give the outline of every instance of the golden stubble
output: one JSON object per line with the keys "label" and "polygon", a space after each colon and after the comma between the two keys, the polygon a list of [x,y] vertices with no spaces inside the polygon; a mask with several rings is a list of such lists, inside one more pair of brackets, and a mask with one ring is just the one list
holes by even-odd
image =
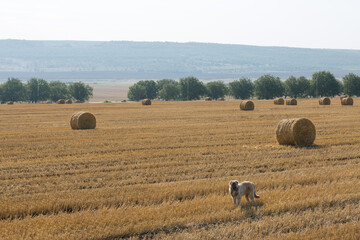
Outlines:
{"label": "golden stubble", "polygon": [[[298,100],[298,106],[274,105],[273,101],[254,101],[255,111],[241,111],[239,107],[240,101],[155,102],[145,107],[138,103],[50,105],[0,105],[0,239],[109,239],[113,238],[198,239],[252,239],[257,238],[280,239],[357,239],[359,235],[360,166],[360,132],[359,109],[356,103],[352,106],[342,106],[339,99],[331,99],[331,105],[320,106],[317,100]],[[313,147],[280,146],[276,141],[275,132],[278,122],[284,118],[309,118],[316,126],[316,137]],[[228,192],[228,183],[230,179],[247,180],[255,183],[257,194],[261,196],[256,207],[242,202],[243,207],[234,207]],[[96,116],[97,125],[95,130],[71,130],[69,121],[73,113],[78,111],[88,111]]]}

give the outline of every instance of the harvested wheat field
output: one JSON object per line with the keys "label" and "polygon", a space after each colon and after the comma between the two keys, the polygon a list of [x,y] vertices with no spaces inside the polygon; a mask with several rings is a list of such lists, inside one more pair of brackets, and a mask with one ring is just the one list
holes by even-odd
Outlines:
{"label": "harvested wheat field", "polygon": [[[360,108],[356,105],[344,108],[338,100],[329,106],[320,106],[317,99],[301,100],[295,109],[274,105],[273,100],[253,102],[256,106],[254,111],[239,111],[239,101],[154,102],[149,109],[138,103],[46,105],[0,105],[0,239],[239,239],[360,239]],[[277,144],[275,132],[279,120],[306,117],[316,126],[316,138],[312,147],[296,147]],[[228,182],[233,179],[255,182],[256,192],[261,198],[256,200],[258,206],[253,206],[242,199],[242,207],[235,207],[228,191]],[[73,113],[80,111],[92,112],[96,117],[96,129],[72,131],[69,121]]]}

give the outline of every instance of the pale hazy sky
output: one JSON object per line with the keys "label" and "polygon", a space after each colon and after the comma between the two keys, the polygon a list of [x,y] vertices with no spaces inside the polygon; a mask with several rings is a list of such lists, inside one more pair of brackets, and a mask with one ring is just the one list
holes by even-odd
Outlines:
{"label": "pale hazy sky", "polygon": [[323,48],[360,49],[360,0],[354,0],[186,0],[103,0],[99,1],[87,0],[0,0],[0,39],[55,40],[102,40],[106,41],[115,40],[193,42],[206,42],[242,44],[268,46],[279,46]]}

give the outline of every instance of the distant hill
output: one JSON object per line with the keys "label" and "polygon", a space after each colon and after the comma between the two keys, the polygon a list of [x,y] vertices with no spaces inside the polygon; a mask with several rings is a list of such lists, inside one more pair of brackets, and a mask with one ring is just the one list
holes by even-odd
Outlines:
{"label": "distant hill", "polygon": [[152,79],[171,78],[176,79],[192,75],[201,79],[235,79],[241,77],[256,78],[264,74],[272,74],[286,79],[290,75],[298,76],[303,75],[309,78],[313,72],[323,70],[331,71],[335,76],[339,78],[350,72],[360,74],[360,50],[342,50],[314,49],[279,47],[266,47],[226,44],[200,43],[148,42],[111,41],[106,42],[100,41],[39,41],[17,40],[0,40],[0,80],[5,80],[9,77],[16,77],[26,80],[31,77],[37,77],[49,80],[73,80],[80,79],[84,80],[107,79]]}

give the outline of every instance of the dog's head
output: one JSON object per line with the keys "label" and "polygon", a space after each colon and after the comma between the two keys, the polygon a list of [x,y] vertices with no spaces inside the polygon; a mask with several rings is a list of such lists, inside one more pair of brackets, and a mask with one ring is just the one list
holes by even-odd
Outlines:
{"label": "dog's head", "polygon": [[229,185],[230,189],[236,191],[238,188],[238,181],[236,180],[231,180],[229,183]]}

